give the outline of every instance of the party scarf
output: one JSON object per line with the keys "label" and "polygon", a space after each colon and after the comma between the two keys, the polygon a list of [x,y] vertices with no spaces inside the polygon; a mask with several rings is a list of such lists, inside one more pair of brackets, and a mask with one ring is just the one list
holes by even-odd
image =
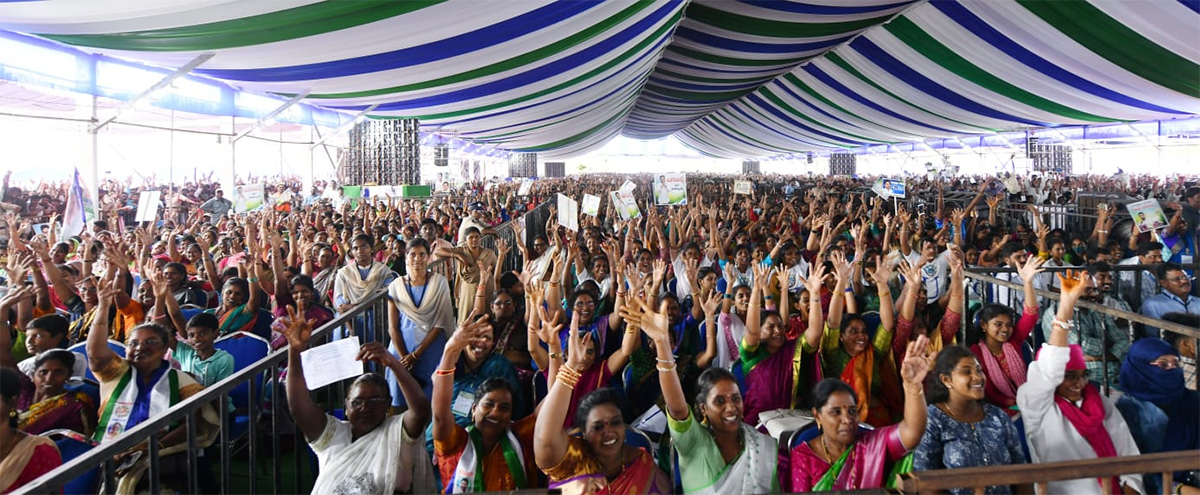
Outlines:
{"label": "party scarf", "polygon": [[[1082,407],[1078,407],[1071,401],[1059,395],[1055,394],[1055,400],[1060,410],[1080,435],[1084,437],[1095,452],[1098,458],[1115,457],[1117,453],[1111,438],[1104,424],[1105,414],[1103,401],[1097,389],[1089,383],[1083,390]],[[1114,476],[1111,484],[1114,494],[1121,494],[1119,480]]]}
{"label": "party scarf", "polygon": [[[466,445],[455,470],[453,482],[446,489],[446,493],[463,493],[482,492],[486,490],[486,485],[483,476],[483,460],[482,435],[473,425],[467,428],[469,441]],[[516,490],[522,490],[528,486],[526,481],[523,454],[520,443],[509,428],[500,440],[499,446],[502,450],[506,464],[513,478]]]}
{"label": "party scarf", "polygon": [[1014,345],[1008,342],[1002,343],[1002,350],[1009,372],[1005,373],[998,360],[984,344],[981,342],[976,344],[979,348],[979,353],[982,357],[987,376],[1001,393],[1010,398],[1015,398],[1017,389],[1027,381],[1024,359]]}

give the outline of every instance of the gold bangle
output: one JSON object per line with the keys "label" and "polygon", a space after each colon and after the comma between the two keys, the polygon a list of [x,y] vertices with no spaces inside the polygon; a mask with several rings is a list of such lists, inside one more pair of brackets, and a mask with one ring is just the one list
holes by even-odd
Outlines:
{"label": "gold bangle", "polygon": [[457,370],[453,369],[436,369],[434,373],[435,376],[453,376]]}
{"label": "gold bangle", "polygon": [[567,371],[571,368],[565,366],[559,370],[556,379],[556,383],[559,383],[568,388],[573,390],[577,384],[580,376]]}

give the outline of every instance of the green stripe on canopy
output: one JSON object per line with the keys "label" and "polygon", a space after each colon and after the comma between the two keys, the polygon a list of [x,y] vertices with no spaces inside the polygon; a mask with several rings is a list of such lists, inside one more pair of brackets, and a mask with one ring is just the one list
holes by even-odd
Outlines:
{"label": "green stripe on canopy", "polygon": [[1019,4],[1083,46],[1113,63],[1143,78],[1174,91],[1193,97],[1200,96],[1200,66],[1160,46],[1086,2],[1070,2],[1018,0]]}
{"label": "green stripe on canopy", "polygon": [[206,51],[271,43],[338,31],[414,12],[441,3],[447,0],[410,0],[402,1],[356,0],[352,1],[329,1],[243,18],[184,27],[113,34],[89,35],[65,35],[45,34],[39,35],[67,44],[117,50],[159,52],[188,51]]}
{"label": "green stripe on canopy", "polygon": [[787,39],[802,38],[812,38],[841,35],[875,25],[886,20],[891,14],[883,16],[843,22],[790,22],[739,15],[726,10],[716,9],[703,4],[693,2],[687,7],[686,15],[688,19],[744,34]]}
{"label": "green stripe on canopy", "polygon": [[1117,120],[1080,111],[1041,97],[1007,82],[972,63],[928,34],[906,17],[899,17],[884,26],[885,29],[926,58],[951,72],[993,92],[1027,105],[1071,119],[1095,122],[1113,122]]}

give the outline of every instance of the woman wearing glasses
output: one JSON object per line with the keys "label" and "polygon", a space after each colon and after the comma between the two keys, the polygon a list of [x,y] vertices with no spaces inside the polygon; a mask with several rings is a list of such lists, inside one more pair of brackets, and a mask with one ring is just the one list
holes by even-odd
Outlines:
{"label": "woman wearing glasses", "polygon": [[[1184,451],[1200,449],[1200,394],[1186,388],[1178,351],[1165,340],[1146,338],[1134,342],[1125,357],[1120,373],[1120,383],[1125,393],[1116,404],[1126,421],[1141,453]],[[1145,475],[1147,493],[1159,493],[1162,481],[1160,475]],[[1190,473],[1176,473],[1175,480],[1195,483],[1198,479]]]}
{"label": "woman wearing glasses", "polygon": [[[99,284],[97,312],[86,342],[88,365],[100,383],[99,421],[95,434],[96,440],[102,442],[111,440],[128,430],[200,392],[204,388],[187,374],[173,369],[165,358],[168,348],[168,330],[156,324],[142,324],[129,331],[124,360],[108,346],[110,309],[118,293],[124,290],[126,284],[112,264]],[[173,480],[187,482],[187,428],[177,427],[158,437],[158,451],[161,483],[168,484]],[[117,470],[119,494],[144,490],[143,476],[149,467],[148,456],[143,454],[131,467]],[[198,438],[195,444],[198,450],[208,447],[215,440],[220,424],[219,416],[211,405],[206,405],[197,417]],[[144,442],[120,454],[114,460],[120,467],[128,457],[149,449]],[[141,393],[148,387],[149,393]]]}
{"label": "woman wearing glasses", "polygon": [[293,418],[318,459],[319,473],[312,490],[313,494],[338,493],[432,493],[436,491],[431,464],[423,446],[423,432],[431,416],[429,403],[420,386],[399,360],[378,343],[368,343],[360,349],[357,360],[373,362],[392,371],[410,409],[398,416],[387,416],[392,401],[388,384],[381,374],[366,373],[355,380],[349,389],[345,401],[345,422],[327,414],[311,400],[300,356],[310,339],[314,321],[303,317],[305,310],[302,301],[298,307],[289,307],[285,333],[288,341],[287,399]]}

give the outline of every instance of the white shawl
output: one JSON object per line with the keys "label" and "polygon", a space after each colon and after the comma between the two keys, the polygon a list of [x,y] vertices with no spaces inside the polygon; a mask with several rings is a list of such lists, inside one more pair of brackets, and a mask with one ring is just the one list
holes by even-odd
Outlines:
{"label": "white shawl", "polygon": [[424,294],[420,305],[415,304],[408,290],[408,276],[395,279],[388,288],[389,297],[397,306],[401,312],[412,321],[418,328],[416,338],[421,339],[434,328],[443,328],[448,338],[456,329],[455,314],[452,308],[450,291],[447,279],[439,273],[429,273],[427,277]]}
{"label": "white shawl", "polygon": [[342,296],[351,304],[355,304],[364,300],[377,290],[383,287],[384,281],[391,270],[386,264],[373,261],[365,281],[360,275],[356,263],[350,263],[338,270],[335,281],[334,294],[335,301],[338,295]]}

